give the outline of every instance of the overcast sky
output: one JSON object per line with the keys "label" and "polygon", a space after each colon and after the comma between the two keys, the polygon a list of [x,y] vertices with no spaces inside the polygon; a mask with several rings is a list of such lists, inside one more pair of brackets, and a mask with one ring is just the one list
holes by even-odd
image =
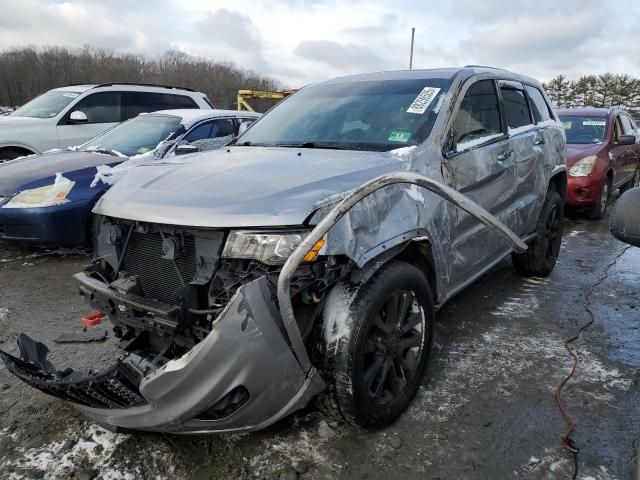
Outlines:
{"label": "overcast sky", "polygon": [[640,0],[452,0],[448,1],[368,0],[116,0],[104,1],[0,0],[0,49],[26,45],[94,46],[115,50],[157,55],[169,49],[178,49],[191,54],[235,62],[240,66],[277,78],[285,86],[292,87],[348,73],[408,68],[410,28],[416,26],[415,68],[423,68],[480,64],[507,68],[545,81],[559,73],[575,78],[582,74],[610,72],[640,76]]}

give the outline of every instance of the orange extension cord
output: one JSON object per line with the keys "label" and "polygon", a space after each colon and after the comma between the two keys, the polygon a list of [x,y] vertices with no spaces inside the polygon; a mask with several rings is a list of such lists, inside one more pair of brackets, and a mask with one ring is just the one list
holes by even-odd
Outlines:
{"label": "orange extension cord", "polygon": [[580,357],[571,349],[570,344],[579,339],[583,331],[590,327],[596,320],[595,314],[592,309],[592,296],[596,287],[603,283],[608,277],[610,268],[614,266],[626,251],[631,247],[627,246],[618,254],[612,262],[607,265],[602,276],[593,284],[589,288],[586,295],[586,304],[585,308],[589,316],[589,321],[582,325],[578,330],[575,336],[565,341],[565,347],[573,359],[573,364],[569,374],[557,387],[555,393],[555,399],[558,407],[563,417],[567,423],[568,429],[562,437],[562,446],[572,454],[574,462],[574,471],[572,477],[573,480],[577,479],[578,471],[578,464],[577,455],[579,451],[571,436],[575,429],[576,424],[571,415],[567,412],[566,408],[561,399],[561,392],[566,383],[575,375]]}

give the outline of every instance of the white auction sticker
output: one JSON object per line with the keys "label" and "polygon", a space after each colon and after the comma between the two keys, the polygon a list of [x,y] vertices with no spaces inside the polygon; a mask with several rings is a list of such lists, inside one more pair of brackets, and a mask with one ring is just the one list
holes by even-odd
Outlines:
{"label": "white auction sticker", "polygon": [[62,96],[70,98],[75,98],[79,96],[79,93],[75,93],[67,92],[62,94],[64,95]]}
{"label": "white auction sticker", "polygon": [[407,113],[423,114],[434,99],[441,89],[433,87],[425,87],[415,99],[407,110]]}
{"label": "white auction sticker", "polygon": [[582,122],[584,126],[604,126],[606,125],[606,121],[598,121],[590,120],[586,120]]}

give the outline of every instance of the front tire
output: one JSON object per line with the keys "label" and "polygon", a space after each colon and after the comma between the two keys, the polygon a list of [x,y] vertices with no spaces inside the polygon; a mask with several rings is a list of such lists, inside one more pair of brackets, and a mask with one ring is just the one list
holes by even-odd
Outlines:
{"label": "front tire", "polygon": [[324,310],[324,333],[326,348],[324,356],[325,375],[328,385],[325,405],[331,414],[368,429],[385,427],[394,422],[408,407],[416,394],[428,362],[433,340],[434,303],[429,283],[421,271],[409,263],[393,260],[385,265],[364,284],[353,288],[343,284],[336,286]]}
{"label": "front tire", "polygon": [[589,213],[589,217],[594,220],[599,220],[603,218],[605,214],[608,204],[611,193],[611,180],[607,177],[604,183],[598,200],[590,209]]}
{"label": "front tire", "polygon": [[519,274],[529,277],[546,277],[551,273],[557,261],[561,245],[564,219],[563,202],[559,194],[554,191],[548,191],[544,205],[536,226],[536,238],[530,243],[527,251],[519,254],[512,253],[512,261],[515,269]]}

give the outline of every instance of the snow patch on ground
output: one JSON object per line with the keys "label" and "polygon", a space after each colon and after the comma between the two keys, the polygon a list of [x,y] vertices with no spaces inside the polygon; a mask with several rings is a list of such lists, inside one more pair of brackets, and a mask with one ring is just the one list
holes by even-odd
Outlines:
{"label": "snow patch on ground", "polygon": [[[552,332],[541,332],[536,336],[528,330],[520,331],[510,327],[497,326],[482,334],[482,341],[453,343],[437,354],[443,363],[439,367],[443,380],[436,385],[424,387],[409,410],[409,416],[418,421],[433,417],[437,422],[446,422],[455,415],[458,410],[469,402],[475,392],[489,382],[496,383],[495,394],[497,398],[509,398],[511,390],[518,389],[523,373],[536,376],[537,365],[556,363],[559,371],[564,371],[563,367],[570,364],[571,360],[564,346],[564,339]],[[609,407],[616,408],[611,402],[614,398],[610,391],[628,391],[631,385],[631,379],[625,378],[617,368],[608,368],[591,352],[583,348],[577,352],[579,359],[577,374],[568,385],[574,395],[587,395]],[[520,308],[514,299],[506,301],[507,307],[503,306],[500,311],[501,315],[509,314],[516,317],[533,315],[531,300],[523,294],[519,299],[526,307]],[[546,382],[546,387],[551,395],[562,378],[549,376],[540,371],[538,382]],[[593,392],[594,385],[603,387],[601,392]]]}
{"label": "snow patch on ground", "polygon": [[[554,480],[560,478],[570,478],[573,471],[573,461],[568,454],[564,454],[560,451],[548,448],[544,448],[544,455],[538,456],[532,455],[529,459],[526,464],[522,466],[516,476],[520,477],[522,472],[526,478],[531,478],[549,480]],[[584,466],[581,464],[579,480],[613,480],[618,478],[611,474],[605,466],[601,466],[597,469],[592,468],[586,471]]]}
{"label": "snow patch on ground", "polygon": [[[64,440],[57,441],[35,448],[26,449],[22,447],[15,448],[18,455],[3,460],[0,464],[0,470],[7,473],[10,466],[12,471],[6,478],[10,480],[21,480],[25,478],[32,478],[30,472],[37,471],[41,472],[43,480],[54,480],[70,478],[71,473],[79,467],[94,469],[99,472],[96,479],[101,480],[133,480],[137,477],[134,473],[120,471],[112,462],[112,456],[118,445],[128,438],[128,435],[112,433],[95,425],[91,425],[83,432],[68,431]],[[8,436],[8,432],[2,430],[0,437]]]}
{"label": "snow patch on ground", "polygon": [[258,478],[277,478],[277,473],[282,471],[282,466],[302,461],[318,467],[333,469],[332,460],[326,455],[333,442],[340,434],[337,423],[330,425],[323,418],[310,428],[304,428],[296,429],[296,435],[285,436],[275,435],[263,441],[263,453],[246,460],[250,466],[254,476]]}

